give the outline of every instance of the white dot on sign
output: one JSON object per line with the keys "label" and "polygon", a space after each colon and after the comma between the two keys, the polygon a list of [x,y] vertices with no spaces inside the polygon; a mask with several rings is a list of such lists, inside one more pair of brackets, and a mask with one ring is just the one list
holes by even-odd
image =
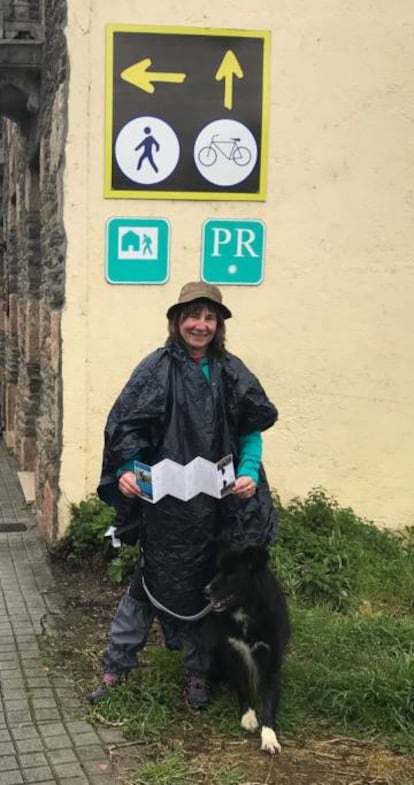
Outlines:
{"label": "white dot on sign", "polygon": [[236,273],[238,269],[237,266],[238,265],[233,264],[228,266],[228,273],[231,274],[231,275]]}

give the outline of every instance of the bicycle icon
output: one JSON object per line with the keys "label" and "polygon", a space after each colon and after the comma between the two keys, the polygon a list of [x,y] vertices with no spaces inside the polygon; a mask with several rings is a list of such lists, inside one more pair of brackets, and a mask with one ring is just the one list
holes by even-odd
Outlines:
{"label": "bicycle icon", "polygon": [[220,155],[240,166],[245,166],[249,164],[252,158],[252,154],[249,148],[237,144],[241,141],[241,137],[232,137],[225,139],[217,140],[218,134],[213,134],[209,145],[201,148],[198,154],[198,160],[201,165],[207,167],[213,166]]}

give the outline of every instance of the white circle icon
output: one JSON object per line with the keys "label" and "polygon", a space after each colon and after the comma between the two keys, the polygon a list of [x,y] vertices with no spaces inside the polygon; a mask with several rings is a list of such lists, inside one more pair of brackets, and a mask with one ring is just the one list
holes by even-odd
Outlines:
{"label": "white circle icon", "polygon": [[249,129],[241,123],[233,120],[221,119],[210,123],[202,129],[197,138],[194,147],[194,162],[201,175],[211,183],[222,186],[231,186],[239,183],[246,179],[254,169],[258,154],[256,141]]}
{"label": "white circle icon", "polygon": [[115,156],[118,166],[126,177],[133,182],[149,185],[163,181],[175,170],[180,156],[180,146],[177,136],[171,126],[159,118],[150,116],[136,118],[128,122],[120,131],[115,142]]}

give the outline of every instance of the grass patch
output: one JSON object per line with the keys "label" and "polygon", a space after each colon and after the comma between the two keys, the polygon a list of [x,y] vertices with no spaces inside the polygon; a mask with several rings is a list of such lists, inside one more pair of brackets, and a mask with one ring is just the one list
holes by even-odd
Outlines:
{"label": "grass patch", "polygon": [[309,610],[292,607],[293,633],[292,648],[285,665],[285,690],[280,722],[283,729],[294,733],[305,725],[315,730],[322,724],[330,729],[380,740],[398,748],[414,750],[414,696],[413,692],[414,674],[414,620],[403,620],[385,612],[366,617],[344,617],[322,608]]}
{"label": "grass patch", "polygon": [[[326,608],[306,609],[293,606],[291,610],[293,630],[291,649],[285,663],[284,692],[278,725],[282,733],[294,737],[305,733],[315,735],[328,730],[376,740],[401,750],[414,751],[414,620],[405,620],[384,612],[371,616],[352,617],[334,614]],[[132,737],[158,735],[171,724],[183,721],[187,713],[182,700],[184,670],[179,655],[158,647],[150,647],[147,653],[145,665],[122,688],[118,689],[91,711],[102,715],[109,721],[117,725],[121,723],[123,732]],[[244,735],[239,723],[237,702],[234,696],[223,690],[215,693],[212,705],[203,716],[215,731],[238,737]]]}
{"label": "grass patch", "polygon": [[157,761],[145,763],[138,767],[135,773],[138,782],[143,785],[193,785],[196,772],[195,766],[179,751],[169,751]]}
{"label": "grass patch", "polygon": [[241,770],[238,766],[234,767],[218,768],[211,772],[212,781],[213,785],[239,785],[241,783],[246,781],[246,772]]}
{"label": "grass patch", "polygon": [[121,726],[123,731],[127,736],[138,737],[149,735],[158,735],[185,710],[182,704],[182,692],[184,681],[184,669],[180,655],[157,646],[152,646],[140,657],[140,669],[131,675],[126,683],[115,690],[90,709],[91,716],[104,716],[107,721],[117,726]]}
{"label": "grass patch", "polygon": [[[382,530],[356,516],[352,510],[340,507],[320,489],[315,489],[304,501],[294,500],[280,512],[280,535],[271,549],[271,562],[289,595],[293,631],[290,651],[285,665],[284,696],[279,720],[280,732],[298,738],[304,733],[317,735],[321,730],[367,738],[401,750],[414,751],[414,528],[397,533]],[[144,664],[125,686],[93,709],[111,722],[122,723],[122,730],[131,736],[158,734],[172,723],[185,717],[182,698],[184,671],[180,655],[155,646],[147,649],[141,657]],[[236,699],[225,692],[218,692],[204,718],[213,731],[241,736]],[[218,785],[231,785],[238,782],[236,770],[224,769],[216,777]]]}

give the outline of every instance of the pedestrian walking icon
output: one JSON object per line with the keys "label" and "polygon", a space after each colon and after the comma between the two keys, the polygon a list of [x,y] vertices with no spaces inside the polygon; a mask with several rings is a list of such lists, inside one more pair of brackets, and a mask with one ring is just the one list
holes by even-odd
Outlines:
{"label": "pedestrian walking icon", "polygon": [[152,248],[152,240],[150,236],[144,233],[143,238],[142,252],[144,257],[147,253],[151,256],[153,255]]}
{"label": "pedestrian walking icon", "polygon": [[146,159],[157,174],[159,170],[153,160],[153,147],[156,153],[160,151],[160,146],[156,139],[151,134],[151,128],[147,125],[144,129],[145,138],[135,147],[135,152],[143,148],[143,151],[137,165],[137,170],[141,170],[140,169]]}
{"label": "pedestrian walking icon", "polygon": [[122,127],[117,137],[115,145],[115,155],[118,165],[126,177],[132,182],[148,185],[161,182],[171,175],[178,163],[180,156],[180,146],[177,136],[171,126],[159,118],[148,116],[134,118]]}

